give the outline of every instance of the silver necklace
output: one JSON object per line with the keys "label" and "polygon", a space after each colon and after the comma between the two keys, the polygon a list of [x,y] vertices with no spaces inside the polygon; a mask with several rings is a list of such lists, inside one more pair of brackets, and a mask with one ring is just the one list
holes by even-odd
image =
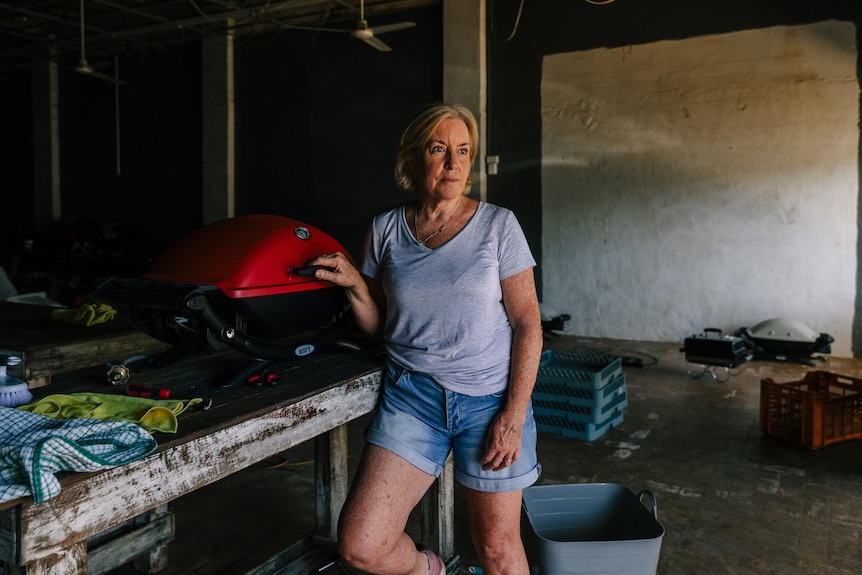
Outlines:
{"label": "silver necklace", "polygon": [[426,242],[440,233],[444,230],[446,226],[460,209],[461,201],[460,198],[458,204],[446,221],[437,229],[423,239],[419,240],[418,215],[418,205],[414,210],[414,228],[416,232],[416,238],[419,244],[424,246]]}

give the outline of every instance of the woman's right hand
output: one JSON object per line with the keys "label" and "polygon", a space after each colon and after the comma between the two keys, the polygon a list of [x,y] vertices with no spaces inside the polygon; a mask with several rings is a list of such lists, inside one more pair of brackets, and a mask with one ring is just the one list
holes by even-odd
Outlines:
{"label": "woman's right hand", "polygon": [[325,254],[308,262],[308,266],[323,266],[314,272],[315,278],[332,283],[344,288],[354,317],[358,326],[368,335],[375,336],[382,331],[384,316],[384,301],[385,297],[379,283],[362,275],[345,254],[340,252],[333,254]]}
{"label": "woman's right hand", "polygon": [[358,287],[364,287],[365,283],[362,277],[357,269],[347,257],[341,251],[333,254],[325,254],[314,259],[307,263],[310,266],[322,266],[321,269],[317,269],[314,273],[315,278],[320,280],[327,281],[345,288],[349,290]]}

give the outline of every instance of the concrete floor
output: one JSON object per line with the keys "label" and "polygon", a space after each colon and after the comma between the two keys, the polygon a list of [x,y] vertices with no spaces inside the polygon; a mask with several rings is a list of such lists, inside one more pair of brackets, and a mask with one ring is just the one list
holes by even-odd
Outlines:
{"label": "concrete floor", "polygon": [[[857,438],[814,451],[764,436],[759,429],[760,380],[768,376],[780,382],[798,381],[811,368],[862,378],[862,361],[828,357],[811,367],[794,363],[748,361],[723,383],[709,376],[693,379],[678,344],[612,341],[571,337],[547,338],[546,347],[642,358],[644,367],[624,367],[628,399],[622,423],[591,442],[540,433],[539,454],[544,471],[539,484],[601,482],[622,484],[635,492],[648,488],[658,501],[658,518],[665,529],[657,573],[662,575],[747,574],[857,575],[862,572],[862,444]],[[172,503],[171,509],[176,515],[176,537],[170,548],[171,564],[163,575],[240,575],[311,531],[313,515],[313,472],[311,444],[298,447]],[[477,563],[467,533],[462,493],[456,491],[456,543],[462,569]],[[352,464],[360,451],[365,418],[351,426]],[[114,575],[135,573],[129,566],[114,571]]]}

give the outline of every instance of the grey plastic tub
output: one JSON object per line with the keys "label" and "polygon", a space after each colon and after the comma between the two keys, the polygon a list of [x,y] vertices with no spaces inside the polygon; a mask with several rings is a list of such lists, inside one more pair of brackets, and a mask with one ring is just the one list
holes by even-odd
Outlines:
{"label": "grey plastic tub", "polygon": [[[655,498],[651,492],[644,490],[637,495],[622,485],[606,483],[579,484],[542,485],[528,488],[523,491],[523,508],[533,534],[533,541],[528,541],[527,546],[538,565],[541,575],[568,575],[572,574],[655,575],[665,528],[658,522]],[[647,508],[641,500],[647,496],[652,508]]]}

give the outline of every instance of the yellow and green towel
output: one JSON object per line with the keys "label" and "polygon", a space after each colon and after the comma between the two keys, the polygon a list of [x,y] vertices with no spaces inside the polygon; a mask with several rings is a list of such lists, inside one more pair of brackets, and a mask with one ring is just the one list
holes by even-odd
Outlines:
{"label": "yellow and green towel", "polygon": [[17,408],[56,419],[88,418],[113,421],[126,421],[136,423],[150,432],[176,433],[178,425],[177,416],[191,406],[201,402],[201,397],[188,400],[174,399],[152,399],[115,394],[95,393],[74,393],[49,395],[35,402]]}
{"label": "yellow and green towel", "polygon": [[85,304],[75,308],[63,309],[59,308],[51,311],[51,319],[75,325],[88,326],[104,323],[113,319],[116,314],[116,310],[109,305],[105,304]]}

